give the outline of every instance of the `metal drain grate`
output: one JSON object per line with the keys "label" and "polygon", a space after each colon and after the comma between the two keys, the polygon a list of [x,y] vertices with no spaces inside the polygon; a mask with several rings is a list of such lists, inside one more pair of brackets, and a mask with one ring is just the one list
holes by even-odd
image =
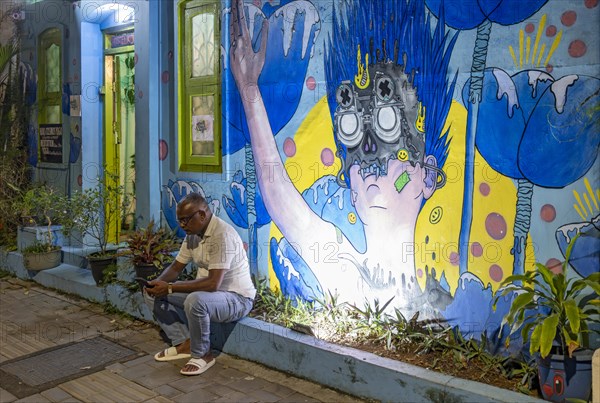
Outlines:
{"label": "metal drain grate", "polygon": [[69,380],[102,370],[109,364],[135,356],[137,352],[102,337],[98,337],[41,351],[28,356],[6,362],[0,366],[0,387],[12,393],[19,398],[33,394]]}

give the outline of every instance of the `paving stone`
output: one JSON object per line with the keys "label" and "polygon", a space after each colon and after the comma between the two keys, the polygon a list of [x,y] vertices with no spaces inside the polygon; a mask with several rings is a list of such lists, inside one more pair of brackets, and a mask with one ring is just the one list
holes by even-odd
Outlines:
{"label": "paving stone", "polygon": [[261,378],[257,378],[249,376],[232,382],[227,384],[227,386],[233,389],[237,390],[241,392],[248,392],[266,387],[270,383],[265,380]]}
{"label": "paving stone", "polygon": [[198,389],[193,391],[186,394],[180,395],[173,398],[174,402],[182,403],[187,402],[191,403],[206,402],[214,401],[215,399],[219,398],[219,396],[207,390],[203,389]]}
{"label": "paving stone", "polygon": [[154,358],[147,355],[143,355],[138,358],[128,361],[122,364],[126,367],[132,367],[136,366],[140,364],[146,364],[150,362],[155,362]]}
{"label": "paving stone", "polygon": [[[313,403],[318,402],[320,401],[307,396],[300,393],[295,393],[291,395],[281,399],[280,402],[287,403],[301,403],[299,402],[308,403]],[[334,400],[321,400],[326,402],[331,401],[336,401]]]}
{"label": "paving stone", "polygon": [[182,391],[179,390],[169,385],[162,385],[154,389],[160,396],[162,396],[170,398],[183,394]]}
{"label": "paving stone", "polygon": [[287,397],[297,392],[286,386],[276,383],[272,383],[264,388],[264,390],[272,393],[280,397]]}
{"label": "paving stone", "polygon": [[244,393],[240,392],[235,392],[222,397],[221,397],[213,401],[216,403],[236,403],[255,402],[258,400],[257,399]]}
{"label": "paving stone", "polygon": [[169,383],[169,385],[185,393],[193,391],[197,389],[205,387],[212,384],[212,382],[206,379],[202,375],[196,376],[186,376],[179,374],[180,379]]}
{"label": "paving stone", "polygon": [[4,389],[0,388],[0,402],[5,403],[9,403],[14,401],[17,400],[16,396],[13,395],[9,392]]}
{"label": "paving stone", "polygon": [[158,396],[145,401],[143,402],[145,403],[171,403],[174,401],[162,396]]}
{"label": "paving stone", "polygon": [[35,394],[15,401],[15,403],[44,403],[51,402],[51,401],[47,399],[40,394]]}
{"label": "paving stone", "polygon": [[67,399],[72,397],[72,396],[63,390],[57,387],[41,392],[40,394],[49,400],[53,402],[61,402]]}
{"label": "paving stone", "polygon": [[254,390],[249,392],[248,395],[254,398],[256,398],[257,401],[266,403],[277,402],[281,400],[281,397],[262,389],[257,389],[259,390]]}
{"label": "paving stone", "polygon": [[229,395],[233,393],[237,393],[240,392],[236,390],[228,387],[228,386],[216,383],[212,383],[210,387],[210,391],[222,397],[225,396]]}

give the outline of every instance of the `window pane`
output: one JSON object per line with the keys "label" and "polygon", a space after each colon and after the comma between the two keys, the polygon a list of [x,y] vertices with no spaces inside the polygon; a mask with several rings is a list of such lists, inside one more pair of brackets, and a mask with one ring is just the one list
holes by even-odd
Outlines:
{"label": "window pane", "polygon": [[214,15],[210,13],[197,14],[192,19],[192,76],[195,77],[209,76],[214,74],[215,51],[214,34]]}
{"label": "window pane", "polygon": [[46,109],[46,122],[44,123],[51,124],[60,124],[61,122],[61,107],[57,105],[53,105],[51,106],[47,106]]}
{"label": "window pane", "polygon": [[192,97],[192,154],[202,156],[214,156],[214,96],[209,95],[207,96],[196,96]]}
{"label": "window pane", "polygon": [[60,92],[60,47],[55,44],[51,44],[46,51],[46,93]]}

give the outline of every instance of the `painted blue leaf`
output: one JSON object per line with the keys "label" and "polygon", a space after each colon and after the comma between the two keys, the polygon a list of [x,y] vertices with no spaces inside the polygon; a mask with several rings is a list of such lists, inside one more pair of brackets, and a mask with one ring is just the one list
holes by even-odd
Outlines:
{"label": "painted blue leaf", "polygon": [[[289,121],[294,114],[300,101],[304,82],[315,39],[320,29],[320,20],[313,18],[316,8],[308,2],[294,1],[280,7],[270,15],[266,58],[264,67],[258,82],[273,133],[276,135]],[[223,149],[224,154],[231,154],[243,148],[250,139],[245,115],[238,90],[230,69],[226,68],[224,72],[229,99],[228,109],[223,111],[224,117],[228,124],[229,136],[224,136]],[[256,13],[257,9],[249,6],[248,11],[254,14],[254,24],[251,29],[255,50],[260,44],[261,37],[260,32],[263,19]],[[229,53],[229,36],[224,36],[224,50]],[[304,27],[308,22],[311,26],[306,37]]]}
{"label": "painted blue leaf", "polygon": [[284,237],[278,244],[275,238],[271,238],[270,245],[270,249],[274,271],[279,282],[282,293],[287,297],[293,300],[298,299],[306,301],[313,301],[316,299],[322,299],[323,293],[321,285],[310,268],[303,259]]}
{"label": "painted blue leaf", "polygon": [[231,221],[237,226],[241,228],[248,229],[247,214],[243,214],[238,208],[233,199],[229,198],[225,194],[222,198],[222,202],[226,212]]}
{"label": "painted blue leaf", "polygon": [[557,80],[544,92],[529,119],[519,150],[519,167],[524,176],[536,185],[547,187],[564,187],[582,177],[592,166],[597,156],[600,142],[600,80],[593,77],[570,75]]}
{"label": "painted blue leaf", "polygon": [[[506,176],[518,179],[523,177],[517,166],[518,148],[525,126],[525,122],[520,104],[520,97],[511,78],[507,73],[500,69],[485,69],[481,103],[479,104],[478,123],[476,130],[476,146],[483,157],[492,168]],[[467,103],[469,98],[470,79],[463,89],[463,102]]]}
{"label": "painted blue leaf", "polygon": [[565,257],[567,248],[574,236],[578,233],[582,234],[576,241],[572,249],[569,263],[581,277],[585,277],[600,270],[598,263],[600,260],[600,215],[596,215],[591,221],[578,223],[569,224],[559,227],[556,231],[556,238],[561,252]]}
{"label": "painted blue leaf", "polygon": [[548,0],[462,0],[458,1],[440,0],[426,0],[426,5],[434,15],[439,16],[440,7],[443,7],[447,24],[456,29],[472,29],[478,26],[486,19],[502,25],[511,25],[522,21],[528,18],[540,9]]}

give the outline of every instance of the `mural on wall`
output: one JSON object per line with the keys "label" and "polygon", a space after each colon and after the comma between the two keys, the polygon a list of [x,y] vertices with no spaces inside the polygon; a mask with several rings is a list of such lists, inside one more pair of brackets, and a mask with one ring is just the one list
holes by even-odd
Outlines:
{"label": "mural on wall", "polygon": [[[245,4],[250,24],[250,39],[255,47],[263,41],[266,50],[264,71],[256,85],[265,96],[264,101],[269,110],[277,109],[277,113],[270,114],[268,119],[274,136],[289,122],[296,112],[301,92],[297,89],[302,87],[315,41],[319,34],[321,23],[317,10],[310,2],[303,0],[283,2],[277,8],[268,3],[261,9],[254,4]],[[228,135],[223,138],[223,155],[232,154],[243,148],[245,153],[245,172],[237,171],[231,185],[231,197],[223,195],[223,204],[230,219],[238,226],[248,230],[250,247],[249,256],[252,276],[256,277],[258,273],[257,263],[258,253],[257,228],[270,222],[270,218],[262,202],[260,191],[257,187],[257,174],[250,144],[250,136],[246,117],[242,104],[242,97],[251,97],[253,88],[248,86],[240,89],[234,86],[228,94],[227,106],[224,110],[223,118],[229,125]],[[228,58],[225,57],[224,81],[233,82],[231,70],[227,65]],[[223,55],[228,54],[230,42],[226,38],[223,42]],[[262,34],[261,25],[268,27],[270,35]],[[223,15],[229,14],[226,9]]]}
{"label": "mural on wall", "polygon": [[[600,250],[600,164],[598,160],[600,109],[600,79],[576,71],[578,64],[563,73],[551,64],[562,49],[574,58],[585,55],[585,43],[546,21],[558,18],[566,29],[574,25],[570,9],[551,17],[544,13],[549,0],[527,2],[501,1],[499,7],[479,15],[441,7],[449,2],[346,0],[326,16],[321,5],[302,0],[246,4],[239,0],[223,13],[229,18],[230,32],[224,39],[224,81],[233,84],[224,113],[228,134],[224,138],[224,155],[236,154],[243,160],[221,198],[209,199],[238,227],[247,231],[254,276],[258,271],[259,246],[268,245],[269,280],[288,297],[312,300],[331,294],[358,305],[377,300],[410,316],[419,311],[419,318],[439,318],[460,329],[465,336],[479,338],[485,335],[497,351],[503,348],[508,329],[498,338],[501,321],[515,295],[506,295],[492,310],[493,295],[507,276],[534,269],[535,260],[559,271],[569,241],[580,231],[592,236],[580,238],[572,253],[573,274],[584,276],[599,270]],[[459,82],[460,68],[452,65],[451,58],[462,51],[456,44],[465,31],[476,28],[473,70],[466,82]],[[169,223],[176,228],[175,203],[189,191],[204,191],[196,182],[170,180],[163,198],[163,210]],[[492,21],[501,29],[503,42],[489,42]],[[301,88],[302,96],[314,94],[314,102],[287,95],[291,88]],[[502,53],[509,63],[495,68],[492,53]],[[518,340],[510,341],[511,351],[522,348]],[[318,94],[318,84],[325,82],[326,95]],[[586,2],[584,7],[595,8],[598,3]],[[328,33],[317,41],[321,28]]]}

